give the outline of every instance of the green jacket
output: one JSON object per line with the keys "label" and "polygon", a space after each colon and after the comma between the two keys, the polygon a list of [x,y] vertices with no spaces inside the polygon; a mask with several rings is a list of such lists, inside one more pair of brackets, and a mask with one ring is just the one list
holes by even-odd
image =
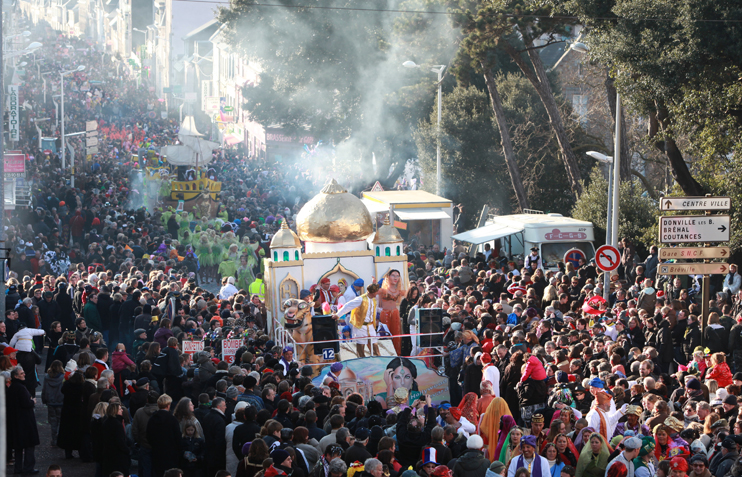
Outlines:
{"label": "green jacket", "polygon": [[252,283],[251,283],[248,290],[251,296],[254,294],[258,295],[261,301],[265,301],[265,292],[266,288],[264,283],[262,279],[257,279]]}
{"label": "green jacket", "polygon": [[87,327],[95,331],[102,331],[102,325],[100,315],[96,305],[89,300],[83,308],[83,318],[85,319]]}

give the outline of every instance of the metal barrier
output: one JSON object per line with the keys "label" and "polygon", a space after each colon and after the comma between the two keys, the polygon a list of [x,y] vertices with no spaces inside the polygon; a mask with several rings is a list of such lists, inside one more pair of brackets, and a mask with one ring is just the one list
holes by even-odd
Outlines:
{"label": "metal barrier", "polygon": [[[299,344],[294,340],[291,334],[278,319],[273,318],[274,330],[274,336],[272,337],[275,343],[283,348],[286,346],[293,346],[296,351],[298,346],[319,344],[336,343],[342,344],[345,343],[353,343],[357,338],[316,341],[310,341]],[[406,334],[386,336],[376,336],[380,340],[390,340],[394,338],[445,335],[442,331],[435,333],[422,333]],[[406,356],[410,358],[420,358],[441,357],[446,356],[443,354],[430,355]],[[320,363],[302,363],[311,366],[324,366],[329,362],[322,362]],[[422,349],[436,349],[440,351],[444,348],[438,347],[433,348],[419,348]],[[359,341],[367,338],[358,338]]]}

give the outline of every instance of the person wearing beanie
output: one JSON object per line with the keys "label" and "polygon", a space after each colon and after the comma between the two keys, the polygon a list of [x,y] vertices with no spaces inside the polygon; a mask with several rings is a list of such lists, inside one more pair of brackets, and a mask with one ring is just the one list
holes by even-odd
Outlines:
{"label": "person wearing beanie", "polygon": [[330,370],[326,376],[325,381],[327,382],[328,378],[332,382],[339,382],[339,375],[343,368],[343,364],[339,362],[335,362],[330,366]]}
{"label": "person wearing beanie", "polygon": [[483,439],[477,435],[470,435],[467,440],[467,450],[458,459],[453,469],[453,477],[485,477],[490,466],[489,460],[485,458],[481,449],[484,445]]}
{"label": "person wearing beanie", "polygon": [[507,477],[515,477],[516,470],[522,467],[529,469],[531,477],[551,477],[549,464],[546,458],[541,456],[536,453],[537,441],[536,437],[529,435],[522,438],[520,443],[521,451],[520,455],[512,459],[508,467]]}
{"label": "person wearing beanie", "polygon": [[617,457],[610,461],[606,469],[606,474],[611,467],[612,466],[621,463],[627,468],[627,477],[634,477],[634,467],[633,460],[639,456],[639,452],[642,446],[642,440],[636,437],[630,437],[624,440],[623,439],[624,449]]}
{"label": "person wearing beanie", "polygon": [[364,462],[368,459],[373,457],[370,452],[366,448],[366,444],[367,444],[371,434],[369,429],[365,427],[358,427],[355,432],[355,442],[345,451],[344,462],[349,466],[354,462],[358,461],[360,462]]}

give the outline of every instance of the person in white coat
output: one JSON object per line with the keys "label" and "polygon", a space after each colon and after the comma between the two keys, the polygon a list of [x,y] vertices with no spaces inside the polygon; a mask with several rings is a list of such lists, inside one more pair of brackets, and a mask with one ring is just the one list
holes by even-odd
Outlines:
{"label": "person in white coat", "polygon": [[40,352],[38,353],[34,351],[34,344],[33,340],[34,336],[41,336],[45,334],[44,330],[25,327],[25,323],[21,322],[20,328],[14,335],[10,342],[9,346],[16,349],[17,353],[16,357],[19,365],[21,365],[25,372],[25,380],[23,383],[29,391],[30,395],[35,397],[35,388],[39,385],[39,380],[36,371],[36,364],[41,364]]}
{"label": "person in white coat", "polygon": [[234,431],[236,427],[244,423],[244,416],[241,421],[237,419],[237,413],[238,411],[247,407],[248,403],[244,401],[241,401],[236,404],[232,422],[226,426],[225,432],[226,442],[226,468],[233,476],[237,474],[237,468],[242,456],[239,457],[235,455],[232,444],[233,443]]}
{"label": "person in white coat", "polygon": [[739,275],[737,264],[729,264],[729,272],[726,276],[723,283],[723,289],[727,294],[728,296],[732,296],[738,293],[742,284],[742,276]]}

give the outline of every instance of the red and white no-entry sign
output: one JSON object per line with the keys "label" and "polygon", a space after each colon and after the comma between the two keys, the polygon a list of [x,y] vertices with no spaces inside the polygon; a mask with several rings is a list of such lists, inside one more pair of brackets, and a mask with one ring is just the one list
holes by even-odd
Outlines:
{"label": "red and white no-entry sign", "polygon": [[618,249],[610,245],[604,245],[599,247],[595,256],[597,268],[607,272],[611,272],[617,269],[620,262],[620,255]]}

